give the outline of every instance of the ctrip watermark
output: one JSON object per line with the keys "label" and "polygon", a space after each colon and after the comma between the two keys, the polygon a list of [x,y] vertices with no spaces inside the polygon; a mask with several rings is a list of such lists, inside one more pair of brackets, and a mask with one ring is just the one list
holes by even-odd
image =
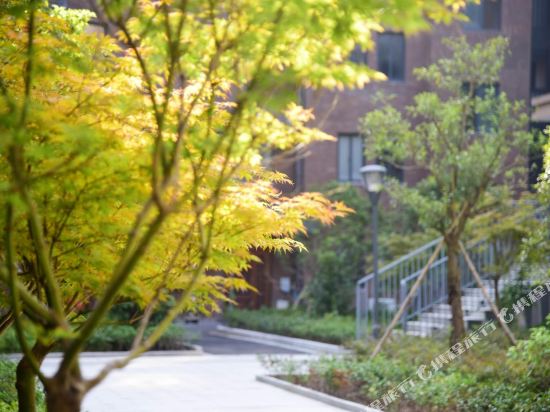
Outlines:
{"label": "ctrip watermark", "polygon": [[[488,336],[497,329],[496,320],[491,320],[486,322],[465,337],[462,341],[457,343],[443,353],[435,357],[428,365],[424,364],[417,369],[416,374],[411,376],[387,392],[381,397],[369,404],[370,407],[382,410],[395,401],[407,393],[408,390],[414,387],[418,381],[428,381],[432,376],[446,365],[452,363],[476,344]],[[499,313],[499,317],[504,323],[509,324],[521,313],[528,307],[534,304],[543,297],[550,293],[550,279],[545,284],[537,286],[526,295],[517,300],[510,308],[502,308]]]}

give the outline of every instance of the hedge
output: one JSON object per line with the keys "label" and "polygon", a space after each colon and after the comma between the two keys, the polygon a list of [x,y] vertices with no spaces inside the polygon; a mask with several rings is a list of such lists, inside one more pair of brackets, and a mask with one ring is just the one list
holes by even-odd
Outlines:
{"label": "hedge", "polygon": [[229,309],[224,315],[224,318],[230,326],[301,338],[321,341],[331,343],[341,344],[353,340],[355,335],[355,323],[353,318],[348,316],[341,316],[333,314],[328,314],[322,317],[311,317],[303,312],[296,310],[280,310],[263,308],[259,310]]}

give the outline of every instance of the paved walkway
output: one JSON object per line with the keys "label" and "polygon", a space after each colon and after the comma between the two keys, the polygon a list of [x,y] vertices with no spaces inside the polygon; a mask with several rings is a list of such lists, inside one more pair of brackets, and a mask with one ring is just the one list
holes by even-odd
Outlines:
{"label": "paved walkway", "polygon": [[[114,372],[99,386],[86,397],[83,408],[84,412],[250,412],[337,412],[341,410],[256,381],[254,376],[266,373],[255,355],[205,355],[199,356],[145,356],[136,360],[123,370]],[[84,375],[89,376],[95,373],[107,362],[113,358],[95,356],[82,358],[81,362]],[[46,374],[53,372],[60,359],[48,358],[44,363],[43,368]]]}
{"label": "paved walkway", "polygon": [[190,323],[182,325],[192,334],[196,335],[198,339],[196,343],[202,347],[205,353],[218,355],[262,354],[299,354],[300,352],[268,345],[249,342],[223,337],[216,334],[216,328],[218,323],[215,319],[202,319],[196,324]]}

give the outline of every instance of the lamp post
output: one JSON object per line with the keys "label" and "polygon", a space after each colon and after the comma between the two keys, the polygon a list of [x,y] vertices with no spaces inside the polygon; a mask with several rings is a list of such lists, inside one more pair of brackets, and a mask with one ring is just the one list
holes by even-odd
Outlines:
{"label": "lamp post", "polygon": [[377,339],[380,328],[378,316],[378,241],[378,203],[381,192],[384,186],[384,179],[386,172],[386,167],[375,164],[363,166],[360,170],[363,177],[364,183],[371,202],[372,214],[372,242],[374,286],[373,290],[374,300],[372,322],[372,336]]}

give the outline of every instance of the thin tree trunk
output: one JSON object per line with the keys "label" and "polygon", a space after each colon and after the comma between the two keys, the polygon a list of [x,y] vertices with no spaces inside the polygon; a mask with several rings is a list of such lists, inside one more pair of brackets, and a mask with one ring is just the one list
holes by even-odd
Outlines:
{"label": "thin tree trunk", "polygon": [[462,296],[461,287],[461,275],[459,265],[459,246],[458,239],[450,238],[452,239],[446,239],[447,253],[448,258],[447,263],[448,293],[448,302],[451,307],[452,315],[452,329],[450,339],[450,344],[451,346],[459,342],[465,335],[465,331],[464,320],[461,297]]}
{"label": "thin tree trunk", "polygon": [[83,389],[82,379],[78,376],[64,375],[66,374],[60,375],[58,374],[48,382],[45,388],[46,392],[46,403],[48,412],[81,412],[81,404],[85,393]]}
{"label": "thin tree trunk", "polygon": [[[18,412],[36,412],[36,375],[29,362],[27,357],[25,355],[19,362],[16,369],[16,388],[18,396]],[[31,350],[40,366],[45,357],[51,349],[51,347],[40,344],[38,341]]]}
{"label": "thin tree trunk", "polygon": [[23,357],[17,366],[16,373],[16,386],[18,401],[18,412],[36,412],[36,376],[33,370],[29,364],[26,357]]}

